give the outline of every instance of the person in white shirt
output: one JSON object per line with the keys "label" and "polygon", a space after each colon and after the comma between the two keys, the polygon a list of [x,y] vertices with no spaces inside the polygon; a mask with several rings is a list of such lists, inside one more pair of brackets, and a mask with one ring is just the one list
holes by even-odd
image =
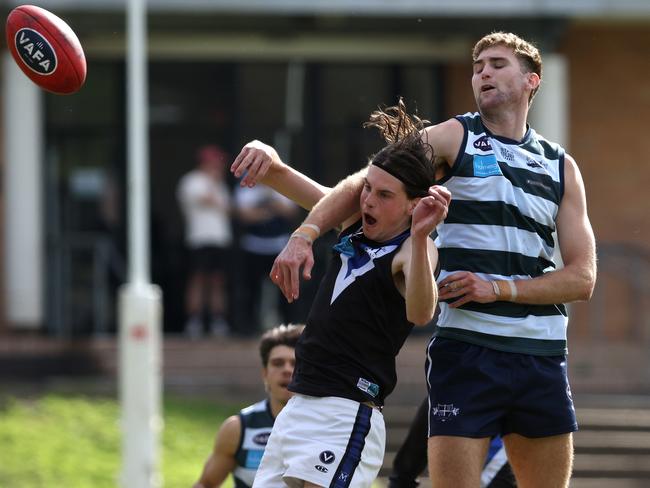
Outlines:
{"label": "person in white shirt", "polygon": [[181,178],[177,190],[177,195],[185,220],[185,243],[189,250],[190,267],[186,290],[186,307],[187,321],[184,332],[193,339],[203,334],[203,314],[207,307],[210,317],[210,329],[213,334],[222,336],[228,334],[229,330],[225,317],[226,309],[226,267],[233,236],[230,217],[231,203],[230,190],[225,181],[226,153],[216,145],[203,145],[196,150],[197,166]]}

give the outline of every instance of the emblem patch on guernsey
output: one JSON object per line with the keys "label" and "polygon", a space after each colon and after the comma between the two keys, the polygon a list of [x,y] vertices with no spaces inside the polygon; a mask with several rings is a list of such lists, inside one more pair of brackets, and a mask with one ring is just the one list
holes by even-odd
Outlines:
{"label": "emblem patch on guernsey", "polygon": [[375,398],[379,393],[379,387],[378,385],[367,380],[363,378],[358,378],[357,388]]}
{"label": "emblem patch on guernsey", "polygon": [[459,415],[460,409],[456,407],[452,404],[437,404],[437,406],[432,409],[433,416],[438,420],[445,422],[452,417]]}
{"label": "emblem patch on guernsey", "polygon": [[473,162],[474,176],[478,177],[482,177],[497,176],[502,175],[499,165],[494,154],[489,154],[485,155],[474,155]]}
{"label": "emblem patch on guernsey", "polygon": [[324,463],[325,464],[329,464],[333,463],[336,458],[335,454],[331,451],[327,450],[320,453],[319,456],[320,461]]}

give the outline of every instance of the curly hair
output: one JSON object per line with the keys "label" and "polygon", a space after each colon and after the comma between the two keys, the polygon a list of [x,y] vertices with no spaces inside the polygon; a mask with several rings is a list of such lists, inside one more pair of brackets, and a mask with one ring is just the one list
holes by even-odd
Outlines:
{"label": "curly hair", "polygon": [[429,124],[428,120],[421,119],[416,115],[408,115],[406,107],[401,97],[397,105],[374,111],[370,116],[369,120],[363,124],[364,128],[373,127],[378,129],[381,135],[388,144],[371,158],[370,164],[377,166],[384,170],[401,181],[404,185],[407,196],[411,199],[426,196],[429,188],[435,181],[435,171],[432,163],[434,155],[432,146],[423,139],[423,129]]}
{"label": "curly hair", "polygon": [[286,325],[282,324],[269,330],[262,335],[259,346],[259,352],[263,367],[267,367],[271,351],[275,346],[284,345],[294,349],[299,338],[305,326],[301,324],[290,324]]}

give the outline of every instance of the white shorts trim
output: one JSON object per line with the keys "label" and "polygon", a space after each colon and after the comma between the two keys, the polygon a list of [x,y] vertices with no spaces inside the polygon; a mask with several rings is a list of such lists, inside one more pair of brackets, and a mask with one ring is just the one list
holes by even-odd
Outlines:
{"label": "white shorts trim", "polygon": [[342,488],[370,488],[382,465],[385,448],[385,426],[383,416],[379,410],[352,400],[336,397],[313,397],[295,394],[277,417],[252,488],[273,488],[302,487],[305,480],[323,487]]}

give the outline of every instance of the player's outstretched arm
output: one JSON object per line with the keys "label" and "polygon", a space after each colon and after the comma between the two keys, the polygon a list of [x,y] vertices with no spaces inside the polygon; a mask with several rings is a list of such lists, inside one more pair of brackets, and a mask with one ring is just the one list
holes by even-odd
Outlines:
{"label": "player's outstretched arm", "polygon": [[346,178],[337,185],[315,205],[303,223],[297,230],[274,262],[270,275],[271,280],[278,286],[287,300],[291,303],[299,297],[299,284],[301,273],[303,279],[311,279],[311,272],[314,264],[312,248],[312,243],[321,234],[339,225],[351,225],[359,216],[359,198],[363,184],[366,168]]}
{"label": "player's outstretched arm", "polygon": [[307,210],[311,209],[331,188],[322,185],[282,162],[276,150],[272,147],[255,139],[244,146],[232,164],[230,169],[235,177],[241,178],[239,185],[252,187],[259,183],[267,185]]}
{"label": "player's outstretched arm", "polygon": [[194,484],[192,488],[219,488],[228,476],[234,469],[236,464],[235,459],[235,455],[239,444],[241,433],[241,419],[237,416],[230,416],[222,425],[217,434],[212,452],[206,461],[200,479]]}
{"label": "player's outstretched arm", "polygon": [[411,234],[394,260],[393,265],[393,273],[396,278],[403,276],[404,283],[401,291],[405,298],[407,319],[416,325],[427,325],[433,317],[438,296],[434,273],[437,264],[438,252],[430,236],[436,226],[446,218],[451,197],[450,193],[445,187],[435,186],[429,190],[429,196],[420,199],[412,212]]}

